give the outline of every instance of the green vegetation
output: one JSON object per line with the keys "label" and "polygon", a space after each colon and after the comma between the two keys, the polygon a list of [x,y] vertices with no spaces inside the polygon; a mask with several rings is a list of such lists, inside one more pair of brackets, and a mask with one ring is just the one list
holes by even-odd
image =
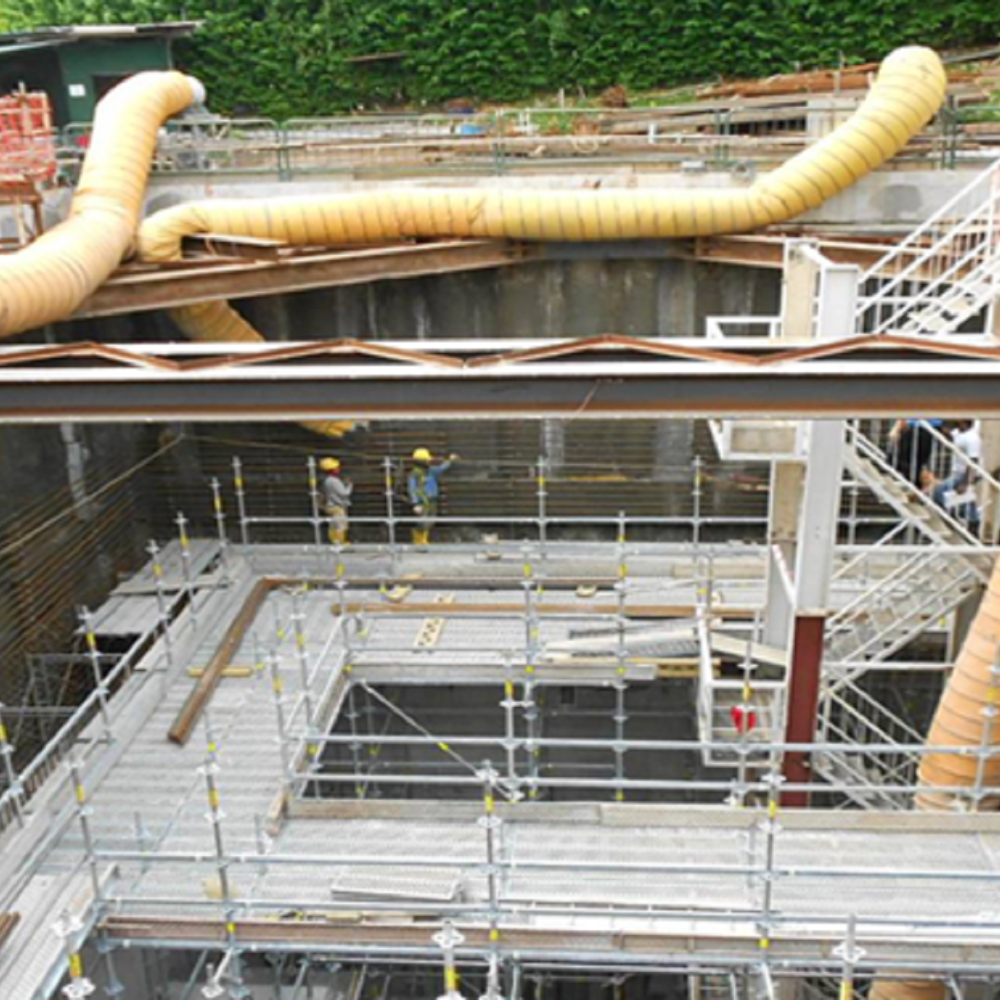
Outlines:
{"label": "green vegetation", "polygon": [[[329,113],[351,107],[438,103],[457,97],[502,103],[564,88],[569,96],[620,84],[632,90],[650,90],[724,76],[756,76],[837,63],[841,53],[848,62],[876,60],[895,47],[909,42],[954,47],[992,41],[999,32],[995,0],[742,0],[225,0],[3,0],[4,16],[13,28],[51,24],[201,19],[206,25],[195,38],[177,47],[179,62],[206,80],[215,110],[283,117]],[[405,56],[355,64],[350,57],[401,52]]]}

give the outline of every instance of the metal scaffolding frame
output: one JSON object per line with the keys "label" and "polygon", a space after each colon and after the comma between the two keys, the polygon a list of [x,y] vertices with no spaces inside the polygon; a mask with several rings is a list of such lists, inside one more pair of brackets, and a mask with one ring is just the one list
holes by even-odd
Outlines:
{"label": "metal scaffolding frame", "polygon": [[[598,965],[615,973],[655,967],[698,976],[722,969],[771,981],[783,975],[976,975],[1000,970],[1000,939],[991,920],[849,913],[841,918],[817,908],[782,912],[774,894],[800,885],[906,884],[933,894],[945,886],[993,892],[1000,875],[975,868],[784,863],[778,848],[801,821],[781,809],[782,795],[794,792],[905,803],[918,785],[894,764],[876,781],[866,774],[796,783],[781,779],[781,758],[790,753],[846,758],[858,747],[828,737],[807,744],[783,741],[777,719],[767,732],[736,728],[727,739],[645,740],[632,735],[623,694],[634,680],[655,678],[632,647],[643,605],[687,587],[701,685],[714,682],[710,621],[723,612],[715,563],[726,547],[703,542],[701,511],[694,510],[691,541],[670,546],[629,540],[630,518],[615,517],[616,541],[590,544],[607,597],[600,610],[552,611],[547,606],[580,556],[580,548],[553,540],[543,484],[539,486],[534,540],[504,545],[500,573],[487,562],[475,575],[412,582],[429,593],[500,586],[513,596],[507,609],[395,604],[387,599],[389,582],[402,580],[414,561],[469,560],[483,545],[440,546],[433,555],[415,553],[397,539],[404,522],[387,504],[386,544],[346,549],[324,541],[319,510],[301,519],[303,545],[269,546],[253,541],[254,524],[237,461],[234,517],[227,513],[221,484],[211,483],[217,547],[208,572],[192,574],[186,518],[177,517],[178,545],[168,574],[160,548],[151,544],[148,582],[157,599],[156,621],[116,660],[103,653],[89,612],[80,621],[94,689],[27,769],[14,770],[8,732],[0,726],[0,746],[9,778],[0,800],[0,825],[30,824],[41,796],[58,817],[46,841],[53,849],[71,830],[91,888],[91,900],[65,934],[71,974],[94,927],[113,980],[115,956],[132,949],[222,949],[225,965],[214,964],[208,982],[239,981],[242,960],[255,953],[326,956],[337,961],[444,962],[434,930],[451,925],[466,940],[452,949],[454,963],[501,967],[518,958],[532,969]],[[123,757],[137,689],[166,697],[212,629],[234,618],[261,578],[273,588],[244,641],[256,677],[270,676],[275,742],[255,752],[276,762],[269,787],[279,810],[270,819],[258,814],[253,849],[247,851],[224,813],[227,764],[220,762],[214,708],[204,718],[208,750],[191,782],[207,800],[213,840],[209,849],[182,850],[155,842],[138,819],[134,850],[102,843],[101,783]],[[580,808],[635,810],[616,822],[663,825],[660,807],[629,802],[639,792],[668,796],[685,789],[716,801],[714,821],[746,841],[744,860],[736,863],[511,858],[504,827],[538,809],[537,822],[558,822]],[[379,662],[395,661],[398,684],[414,645],[378,637],[383,621],[413,630],[430,617],[442,620],[454,640],[424,683],[463,682],[495,685],[501,736],[435,732],[418,722],[402,735],[371,730],[352,702],[352,691],[377,691]],[[374,797],[379,786],[423,786],[442,817],[481,836],[482,857],[462,860],[441,849],[400,855],[278,849],[267,830],[283,813],[293,825],[324,814],[417,817],[428,802]],[[308,870],[371,874],[403,867],[415,874],[458,868],[458,881],[483,887],[466,900],[362,896],[360,925],[330,919],[330,903],[299,896],[246,893],[256,875]],[[752,904],[737,909],[636,903],[522,902],[503,895],[509,879],[562,873],[581,878],[719,880],[753,891]],[[553,738],[531,721],[536,691],[565,683],[606,686],[614,692],[613,737]],[[872,815],[862,829],[904,829],[941,836],[1000,832],[994,818],[977,812],[989,790],[981,782],[955,790],[955,816]],[[644,779],[629,773],[629,754],[690,754],[725,756],[726,776],[694,780]],[[743,712],[757,705],[767,681],[756,678],[759,623],[743,614],[730,684]],[[437,749],[457,773],[396,773],[369,766],[371,749],[415,745]],[[551,629],[568,630],[583,618],[610,643],[600,656],[555,663],[544,655]],[[539,769],[540,754],[559,749],[606,753],[610,767],[601,776],[564,778]],[[928,751],[922,744],[895,739],[863,745],[870,760],[916,759]],[[875,546],[845,546],[840,571],[864,587],[873,567],[861,556]],[[490,658],[477,660],[476,619],[507,630]],[[336,745],[349,747],[350,770],[330,775],[323,767],[323,750]],[[657,579],[666,553],[689,564],[690,574],[673,584]],[[828,664],[830,681],[843,688],[871,663]],[[46,778],[68,760],[72,779],[65,806]],[[934,753],[974,754],[985,765],[999,751],[983,746],[935,748]],[[448,785],[468,788],[474,800],[449,802],[433,794]],[[182,889],[157,896],[154,875],[163,868]],[[552,921],[575,927],[571,944],[543,929]],[[559,788],[582,793],[583,803],[544,801]],[[341,800],[316,795],[332,782],[354,793]],[[877,545],[903,559],[924,546]],[[955,558],[993,552],[987,547],[957,547]],[[216,887],[207,898],[200,885],[208,869]],[[341,715],[353,727],[346,735],[332,732]],[[834,950],[861,957],[847,969]],[[610,951],[602,924],[618,928]],[[281,918],[290,911],[303,919],[286,927]],[[709,951],[680,944],[703,938]],[[636,950],[636,928],[650,939]],[[472,641],[453,642],[465,627]],[[710,943],[726,939],[724,956]]]}

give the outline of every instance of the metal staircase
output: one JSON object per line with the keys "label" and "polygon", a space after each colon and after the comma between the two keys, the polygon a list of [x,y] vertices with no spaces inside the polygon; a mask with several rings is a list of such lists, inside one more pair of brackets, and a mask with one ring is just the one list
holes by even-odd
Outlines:
{"label": "metal staircase", "polygon": [[[919,754],[903,749],[877,753],[866,749],[864,745],[918,745],[923,743],[924,736],[858,686],[849,682],[827,689],[821,705],[818,740],[828,748],[812,756],[812,770],[838,789],[845,798],[845,804],[852,803],[867,809],[909,809],[909,793],[887,791],[890,786],[908,787],[914,785],[919,764]],[[829,749],[836,743],[846,744],[842,750]]]}
{"label": "metal staircase", "polygon": [[[879,448],[854,425],[849,425],[847,432],[848,447],[845,451],[846,467],[856,478],[928,540],[939,545],[980,546],[979,540],[965,524],[945,511],[888,463]],[[984,560],[976,559],[977,565]]]}
{"label": "metal staircase", "polygon": [[1000,285],[1000,163],[996,161],[870,268],[861,275],[854,325],[858,334],[882,334],[946,336],[958,332],[983,332],[989,329],[990,316]]}
{"label": "metal staircase", "polygon": [[937,621],[949,614],[978,589],[984,580],[979,568],[962,557],[932,549],[912,555],[828,619],[826,661],[832,663],[884,660],[904,647]]}
{"label": "metal staircase", "polygon": [[[854,425],[848,429],[846,465],[854,476],[900,516],[900,524],[881,542],[848,563],[836,574],[841,578],[865,579],[869,584],[828,619],[819,739],[828,749],[813,755],[812,768],[842,794],[844,805],[872,809],[908,809],[910,795],[886,790],[887,786],[913,786],[920,757],[911,751],[881,752],[866,750],[866,745],[921,744],[924,736],[866,692],[858,683],[865,672],[896,653],[951,614],[988,581],[991,559],[969,527],[940,507],[889,464],[878,447]],[[968,462],[981,483],[984,504],[995,504],[995,480],[973,462]],[[918,535],[927,548],[897,545],[908,528]],[[935,432],[946,461],[955,446]],[[829,749],[840,743],[846,744],[843,749]]]}
{"label": "metal staircase", "polygon": [[689,1000],[740,1000],[741,993],[734,973],[719,972],[717,973],[705,973],[688,976],[689,994]]}

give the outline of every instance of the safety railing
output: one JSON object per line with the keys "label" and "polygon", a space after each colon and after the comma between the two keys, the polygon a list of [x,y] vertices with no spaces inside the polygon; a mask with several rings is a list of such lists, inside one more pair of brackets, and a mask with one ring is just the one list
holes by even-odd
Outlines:
{"label": "safety railing", "polygon": [[[523,800],[586,801],[600,800],[679,801],[738,806],[766,798],[776,776],[783,794],[801,793],[831,797],[878,796],[881,808],[910,809],[913,796],[928,789],[917,780],[916,770],[922,757],[934,755],[991,760],[1000,755],[998,746],[928,746],[919,736],[895,740],[890,734],[910,732],[911,728],[877,703],[861,705],[842,695],[822,722],[824,736],[811,743],[792,743],[773,738],[747,740],[746,747],[756,763],[741,772],[737,763],[739,745],[727,739],[664,740],[635,738],[566,738],[541,735],[472,735],[404,726],[405,732],[330,732],[316,738],[322,764],[302,770],[293,780],[299,795],[307,798],[433,801],[478,798],[481,793],[483,761],[502,761],[508,751],[516,753],[518,763],[513,778],[500,768],[494,784],[500,801],[519,802]],[[997,791],[983,781],[969,785],[934,786],[935,794],[952,797],[954,812],[974,812]],[[779,777],[786,754],[807,754],[839,768],[833,781],[828,773],[797,782]],[[730,776],[716,776],[709,770],[685,777],[673,777],[695,754],[701,757],[728,755]],[[630,765],[624,777],[614,774],[615,755],[641,757],[643,776],[636,776]],[[862,731],[859,727],[868,711],[879,712]],[[575,765],[566,754],[568,750],[580,755]]]}
{"label": "safety railing", "polygon": [[[440,507],[433,518],[434,541],[446,540],[456,551],[463,546],[479,551],[495,545],[509,550],[509,543],[537,542],[542,560],[557,547],[570,552],[575,545],[624,536],[628,541],[665,540],[701,546],[723,527],[737,532],[746,543],[763,540],[767,516],[757,491],[732,496],[739,484],[717,466],[697,456],[692,462],[655,468],[637,480],[627,467],[618,473],[612,464],[553,472],[547,460],[519,465],[516,476],[503,468],[497,477],[467,472],[462,462],[444,477]],[[300,491],[296,497],[293,471],[283,472],[281,506],[272,502],[273,483],[237,458],[233,462],[237,534],[252,560],[256,545],[278,542],[299,543],[312,548],[317,563],[325,565],[338,546],[328,535],[334,521],[323,506],[318,483],[310,488],[309,461],[303,462]],[[368,464],[364,491],[356,490],[348,521],[351,541],[384,546],[396,559],[419,541],[411,535],[428,519],[415,513],[407,495],[408,462],[391,456],[384,461],[382,483],[375,481]],[[873,509],[862,511],[844,510],[844,523],[852,526],[843,534],[855,534],[861,526],[878,530],[897,520]],[[264,502],[281,513],[258,513],[255,507]],[[793,437],[799,441],[803,429],[791,426]],[[586,503],[580,501],[585,483]]]}
{"label": "safety railing", "polygon": [[[155,623],[138,636],[126,652],[119,655],[107,656],[98,650],[96,639],[88,633],[89,656],[93,663],[93,687],[42,748],[22,769],[14,766],[15,747],[10,740],[10,731],[0,714],[0,770],[4,774],[0,784],[0,833],[14,822],[21,822],[27,807],[46,782],[61,766],[72,752],[84,767],[113,743],[110,702],[141,661],[158,648],[167,670],[171,669],[174,643],[184,631],[197,627],[196,617],[185,611],[197,597],[184,585],[171,594],[166,594],[156,574],[158,611]],[[104,666],[112,664],[106,672]]]}
{"label": "safety railing", "polygon": [[[995,535],[998,522],[997,514],[1000,510],[1000,482],[982,464],[976,457],[958,447],[955,442],[926,420],[920,422],[921,431],[929,435],[934,444],[930,466],[931,471],[938,483],[947,483],[957,470],[964,470],[961,480],[952,491],[953,497],[943,497],[945,506],[956,512],[955,517],[974,529],[978,524]],[[996,538],[983,538],[983,542],[992,543]]]}
{"label": "safety railing", "polygon": [[[812,97],[807,104],[789,108],[787,101],[738,108],[719,101],[618,109],[530,108],[463,114],[370,114],[289,119],[197,117],[175,119],[162,129],[153,174],[184,175],[266,173],[284,181],[317,174],[408,176],[456,173],[499,175],[521,171],[556,171],[588,165],[676,170],[727,170],[749,179],[756,169],[781,163],[813,142],[807,126],[809,116],[829,114],[822,98]],[[952,166],[992,155],[979,134],[963,135],[961,123],[948,111],[916,138],[896,160],[933,167]],[[75,175],[89,142],[90,125],[73,123],[53,133],[52,141],[63,175]],[[993,112],[986,106],[978,112],[988,120]],[[971,120],[977,109],[966,109],[962,118]]]}
{"label": "safety railing", "polygon": [[997,210],[1000,197],[1000,161],[993,162],[861,276],[861,293],[855,312],[856,333],[876,335],[893,333],[943,335],[964,331],[968,323],[992,307],[1000,263],[1000,221]]}
{"label": "safety railing", "polygon": [[966,523],[955,517],[892,465],[881,449],[864,435],[856,421],[847,424],[848,466],[879,498],[891,506],[916,529],[925,534],[939,536],[935,540],[975,546],[980,544],[979,539]]}

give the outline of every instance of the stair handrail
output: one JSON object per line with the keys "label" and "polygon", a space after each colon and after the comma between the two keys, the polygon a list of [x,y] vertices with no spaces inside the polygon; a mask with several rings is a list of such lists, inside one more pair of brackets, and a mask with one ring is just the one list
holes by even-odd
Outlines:
{"label": "stair handrail", "polygon": [[891,549],[889,542],[905,530],[906,524],[902,521],[894,526],[874,543],[865,547],[862,551],[850,559],[831,576],[831,583],[844,579],[860,565],[875,555],[880,555]]}
{"label": "stair handrail", "polygon": [[[910,272],[921,267],[923,263],[941,253],[946,244],[956,241],[979,217],[986,209],[995,207],[994,203],[1000,200],[1000,190],[996,190],[982,203],[961,220],[932,246],[928,248],[922,258],[916,258],[905,268],[897,273],[872,295],[859,299],[857,318],[859,322],[865,313],[881,304],[888,305],[897,299],[885,294],[904,281],[912,279]],[[880,323],[869,335],[881,334],[902,317],[924,308],[940,306],[940,298],[933,293],[956,283],[963,268],[978,255],[985,241],[981,240],[965,251],[961,257],[954,259],[946,269],[932,278],[914,277],[925,285],[918,296],[900,296],[906,304]]]}
{"label": "stair handrail", "polygon": [[[1000,196],[993,182],[1000,169],[1000,160],[996,160],[985,169],[915,229],[900,243],[881,257],[861,275],[859,283],[862,288],[869,281],[877,279],[886,281],[872,295],[859,296],[855,312],[856,326],[860,328],[868,312],[880,302],[888,298],[890,292],[914,275],[926,261],[938,255],[942,246],[955,238],[955,229],[979,214]],[[950,214],[980,186],[987,184],[987,192],[974,208],[965,210],[957,222]],[[949,231],[928,246],[919,247],[919,242],[941,222],[947,219],[953,221]],[[895,260],[910,257],[910,263],[886,280],[886,271]]]}
{"label": "stair handrail", "polygon": [[[908,234],[906,238],[896,245],[861,274],[861,283],[881,277],[886,265],[893,259],[923,238],[925,234],[941,221],[950,217],[949,213],[975,190],[977,186],[991,180],[994,174],[1000,173],[1000,159],[996,159],[974,178],[934,212],[922,223]],[[921,253],[917,253],[917,258],[928,255],[926,246]],[[973,213],[966,211],[962,217]]]}
{"label": "stair handrail", "polygon": [[857,610],[870,605],[873,595],[881,591],[897,585],[901,577],[905,579],[913,570],[924,562],[931,561],[941,554],[929,546],[926,550],[911,554],[885,576],[879,579],[832,614],[827,621],[827,629],[833,639],[832,629],[837,627]]}
{"label": "stair handrail", "polygon": [[944,450],[954,458],[957,458],[971,470],[975,482],[985,484],[990,489],[990,498],[989,505],[983,505],[985,509],[981,513],[981,520],[987,520],[982,515],[988,509],[997,504],[1000,493],[1000,481],[995,477],[978,461],[963,452],[945,435],[925,420],[921,420],[920,424]]}
{"label": "stair handrail", "polygon": [[[901,616],[897,624],[898,629],[908,622],[912,623],[904,634],[902,644],[899,637],[884,648],[881,657],[875,657],[875,660],[890,655],[931,626],[933,620],[921,623],[921,616],[926,617],[930,609],[935,606],[935,599],[939,600],[960,586],[963,578],[951,578],[945,586],[934,591],[929,597],[925,597],[917,608],[909,610]],[[853,655],[864,655],[877,637],[873,637],[862,643]],[[966,568],[966,575],[975,572],[970,568]]]}
{"label": "stair handrail", "polygon": [[941,518],[950,528],[974,548],[982,548],[983,544],[980,539],[968,531],[966,527],[935,503],[933,499],[916,487],[887,461],[879,448],[868,438],[864,435],[856,425],[847,424],[847,439],[849,443],[853,440],[854,449],[858,456],[866,459],[877,468],[880,473],[903,488],[909,496]]}

